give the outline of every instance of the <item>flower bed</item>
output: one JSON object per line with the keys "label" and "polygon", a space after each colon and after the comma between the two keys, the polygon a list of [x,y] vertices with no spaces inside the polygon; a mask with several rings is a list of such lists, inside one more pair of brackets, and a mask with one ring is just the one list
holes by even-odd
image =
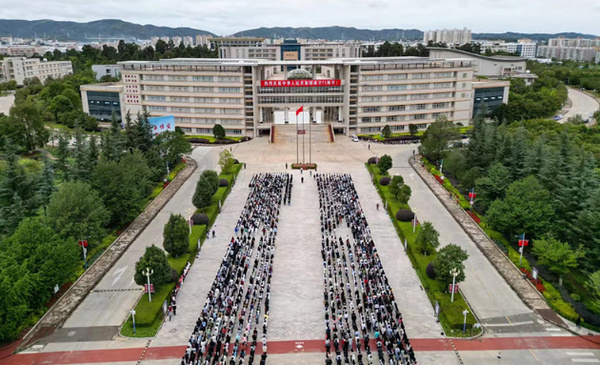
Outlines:
{"label": "flower bed", "polygon": [[474,212],[470,210],[466,210],[466,213],[479,225],[481,222],[481,220],[478,215]]}
{"label": "flower bed", "polygon": [[292,169],[301,169],[305,170],[312,169],[316,170],[317,168],[317,164],[315,163],[307,163],[303,164],[297,163],[293,163],[291,166]]}

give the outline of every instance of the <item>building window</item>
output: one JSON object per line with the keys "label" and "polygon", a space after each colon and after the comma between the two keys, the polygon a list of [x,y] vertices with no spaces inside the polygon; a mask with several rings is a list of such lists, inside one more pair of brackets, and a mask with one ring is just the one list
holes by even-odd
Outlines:
{"label": "building window", "polygon": [[380,111],[380,107],[364,107],[363,110],[363,112],[367,113],[368,112],[378,112]]}
{"label": "building window", "polygon": [[417,114],[413,116],[415,120],[419,120],[426,119],[427,118],[427,114]]}
{"label": "building window", "polygon": [[394,131],[401,131],[405,129],[405,126],[403,125],[397,125],[395,126],[391,126],[391,130]]}
{"label": "building window", "polygon": [[238,87],[219,87],[219,92],[224,93],[239,93],[241,89]]}
{"label": "building window", "polygon": [[187,81],[187,76],[179,76],[171,75],[170,77],[169,75],[169,80],[172,81]]}
{"label": "building window", "polygon": [[146,95],[146,100],[151,101],[165,101],[167,97],[163,96],[148,95],[147,97]]}
{"label": "building window", "polygon": [[363,91],[367,92],[376,91],[382,91],[382,86],[378,85],[376,86],[363,86]]}
{"label": "building window", "polygon": [[194,81],[203,82],[212,82],[213,80],[213,76],[193,76],[192,80]]}
{"label": "building window", "polygon": [[401,84],[399,85],[388,85],[387,88],[388,91],[394,91],[405,90],[407,89],[407,85]]}
{"label": "building window", "polygon": [[394,80],[403,79],[407,79],[407,74],[389,74],[387,77],[388,80]]}
{"label": "building window", "polygon": [[430,84],[426,84],[428,83],[424,84],[413,84],[411,87],[411,88],[416,90],[423,89],[428,89],[430,88]]}
{"label": "building window", "polygon": [[367,97],[363,97],[362,100],[364,102],[377,102],[382,101],[382,97],[380,96],[371,96]]}
{"label": "building window", "polygon": [[193,91],[196,92],[213,92],[214,90],[214,88],[212,87],[193,87]]}
{"label": "building window", "polygon": [[395,106],[390,106],[388,107],[388,111],[404,111],[405,109],[405,105],[393,105]]}
{"label": "building window", "polygon": [[160,111],[162,112],[167,111],[167,108],[164,106],[148,106],[148,111]]}
{"label": "building window", "polygon": [[371,121],[371,117],[362,117],[361,120],[362,123],[370,123]]}
{"label": "building window", "polygon": [[386,121],[391,122],[393,122],[397,121],[397,116],[387,116],[386,119]]}
{"label": "building window", "polygon": [[413,80],[414,79],[427,79],[431,77],[431,74],[429,73],[416,73],[412,75]]}
{"label": "building window", "polygon": [[406,95],[390,95],[385,99],[388,101],[398,101],[405,100],[407,99]]}
{"label": "building window", "polygon": [[215,109],[213,108],[196,108],[196,113],[214,114],[215,113]]}
{"label": "building window", "polygon": [[219,82],[240,82],[240,78],[236,76],[219,76],[218,78]]}
{"label": "building window", "polygon": [[362,77],[364,81],[368,81],[383,80],[383,75],[366,75]]}

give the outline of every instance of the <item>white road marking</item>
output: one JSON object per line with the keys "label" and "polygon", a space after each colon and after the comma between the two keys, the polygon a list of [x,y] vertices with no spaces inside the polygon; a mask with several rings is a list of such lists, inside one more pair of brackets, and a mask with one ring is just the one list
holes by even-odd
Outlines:
{"label": "white road marking", "polygon": [[596,359],[587,359],[583,358],[579,359],[577,358],[571,359],[572,362],[577,363],[600,363],[600,360]]}
{"label": "white road marking", "polygon": [[595,356],[594,353],[590,352],[566,352],[566,355],[571,356]]}
{"label": "white road marking", "polygon": [[410,180],[414,180],[414,174],[409,174],[409,177],[412,179]]}
{"label": "white road marking", "polygon": [[484,324],[484,326],[489,327],[494,327],[511,326],[515,326],[531,324],[535,323],[532,321],[525,321],[523,322],[518,322],[502,323]]}
{"label": "white road marking", "polygon": [[[129,266],[125,266],[115,271],[112,276],[114,278],[112,283],[111,286],[114,286],[120,279],[128,267]],[[116,279],[115,277],[116,275]]]}
{"label": "white road marking", "polygon": [[552,331],[557,332],[562,331],[561,329],[552,327],[553,328],[546,328],[546,331]]}

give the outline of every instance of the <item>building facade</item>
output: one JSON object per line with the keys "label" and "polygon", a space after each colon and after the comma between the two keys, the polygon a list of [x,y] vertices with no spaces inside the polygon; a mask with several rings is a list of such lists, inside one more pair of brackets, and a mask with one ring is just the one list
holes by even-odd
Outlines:
{"label": "building facade", "polygon": [[91,116],[101,121],[110,121],[112,117],[113,113],[118,120],[122,120],[122,116],[121,112],[122,106],[121,98],[124,96],[123,91],[123,85],[114,83],[103,83],[99,84],[90,84],[81,86],[81,97],[83,110]]}
{"label": "building facade", "polygon": [[537,57],[549,59],[570,60],[580,62],[591,62],[595,61],[596,56],[599,52],[599,47],[573,47],[551,46],[539,46],[537,53]]}
{"label": "building facade", "polygon": [[92,65],[92,71],[96,74],[96,78],[99,82],[100,81],[102,77],[107,76],[114,78],[120,78],[120,77],[122,66],[123,65]]}
{"label": "building facade", "polygon": [[23,85],[24,81],[36,77],[42,82],[51,77],[55,79],[60,78],[73,73],[71,61],[52,61],[54,62],[42,61],[37,58],[11,57],[0,60],[0,64],[2,69],[2,82],[14,80],[16,81],[18,85]]}
{"label": "building facade", "polygon": [[425,31],[424,36],[423,43],[427,45],[429,41],[436,43],[445,43],[449,45],[461,45],[465,44],[470,43],[472,39],[472,35],[471,30],[466,28],[462,29],[441,29]]}
{"label": "building facade", "polygon": [[[415,124],[420,128],[425,128],[439,117],[444,116],[453,121],[468,124],[472,117],[475,92],[472,61],[467,59],[439,59],[415,57],[394,58],[358,58],[330,59],[319,61],[208,59],[175,59],[155,61],[136,61],[122,62],[122,88],[119,92],[121,116],[128,112],[134,115],[145,110],[152,116],[174,116],[176,125],[191,134],[211,134],[215,124],[221,124],[229,135],[257,136],[269,132],[271,125],[293,123],[296,109],[302,105],[305,112],[299,118],[316,123],[331,123],[335,130],[346,134],[361,133],[376,133],[387,124],[395,131],[408,130],[408,124]],[[89,112],[90,91],[116,92],[114,86],[90,85],[81,88],[84,111]],[[508,82],[495,87],[503,87],[503,103],[508,101]]]}
{"label": "building facade", "polygon": [[354,58],[361,57],[362,53],[362,47],[360,42],[312,42],[305,40],[298,40],[293,38],[277,40],[273,42],[260,38],[213,38],[209,40],[213,46],[210,46],[219,50],[219,58],[250,59],[262,59],[276,61],[309,61],[324,60],[332,58]]}

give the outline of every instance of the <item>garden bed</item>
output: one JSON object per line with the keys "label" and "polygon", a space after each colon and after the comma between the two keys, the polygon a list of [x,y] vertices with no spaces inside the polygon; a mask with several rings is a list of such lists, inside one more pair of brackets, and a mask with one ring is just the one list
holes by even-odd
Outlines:
{"label": "garden bed", "polygon": [[306,170],[311,169],[316,170],[317,168],[317,164],[315,163],[307,163],[303,164],[297,163],[293,163],[291,166],[292,169],[301,169]]}

